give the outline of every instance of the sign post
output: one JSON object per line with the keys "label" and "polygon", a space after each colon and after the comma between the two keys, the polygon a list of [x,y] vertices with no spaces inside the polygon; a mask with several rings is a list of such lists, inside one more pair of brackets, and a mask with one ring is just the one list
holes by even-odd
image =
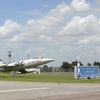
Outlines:
{"label": "sign post", "polygon": [[95,78],[99,77],[100,73],[99,70],[99,66],[75,66],[74,69],[74,78]]}

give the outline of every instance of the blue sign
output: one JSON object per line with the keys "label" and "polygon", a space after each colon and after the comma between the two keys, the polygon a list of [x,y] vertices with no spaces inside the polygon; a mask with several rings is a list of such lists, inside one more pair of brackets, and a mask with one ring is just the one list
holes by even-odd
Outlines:
{"label": "blue sign", "polygon": [[99,67],[97,66],[80,66],[80,68],[79,66],[77,70],[78,72],[78,76],[81,77],[98,77],[99,75]]}

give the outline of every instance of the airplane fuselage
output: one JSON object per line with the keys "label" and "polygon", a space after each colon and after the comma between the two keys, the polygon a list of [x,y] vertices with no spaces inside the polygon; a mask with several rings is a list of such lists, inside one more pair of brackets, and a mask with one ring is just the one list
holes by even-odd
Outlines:
{"label": "airplane fuselage", "polygon": [[49,63],[49,62],[53,61],[53,59],[41,58],[35,58],[37,59],[32,59],[22,60],[18,62],[14,62],[7,64],[2,64],[2,67],[0,64],[0,71],[4,72],[11,71],[24,71],[25,69],[32,68],[36,68],[38,66]]}

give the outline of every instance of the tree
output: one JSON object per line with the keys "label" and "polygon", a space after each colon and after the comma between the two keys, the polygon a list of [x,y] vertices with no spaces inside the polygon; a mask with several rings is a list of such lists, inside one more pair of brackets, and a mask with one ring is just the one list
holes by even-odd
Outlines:
{"label": "tree", "polygon": [[93,66],[99,66],[100,68],[100,62],[96,62],[96,60],[93,64]]}
{"label": "tree", "polygon": [[46,65],[44,65],[42,69],[41,70],[41,71],[46,72],[52,72],[53,71],[53,67],[49,67]]}
{"label": "tree", "polygon": [[77,66],[77,61],[72,61],[71,65],[72,63],[72,66]]}
{"label": "tree", "polygon": [[72,70],[72,65],[71,64],[67,62],[63,62],[61,66],[62,69],[64,69],[64,71],[68,71]]}
{"label": "tree", "polygon": [[47,73],[48,69],[48,66],[46,65],[45,64],[41,70],[41,71],[45,72],[46,71]]}
{"label": "tree", "polygon": [[88,63],[87,66],[92,66],[92,64],[90,63]]}
{"label": "tree", "polygon": [[[72,66],[77,66],[78,61],[77,63],[77,61],[72,61],[71,65],[72,63]],[[80,66],[83,66],[82,62],[80,60]]]}

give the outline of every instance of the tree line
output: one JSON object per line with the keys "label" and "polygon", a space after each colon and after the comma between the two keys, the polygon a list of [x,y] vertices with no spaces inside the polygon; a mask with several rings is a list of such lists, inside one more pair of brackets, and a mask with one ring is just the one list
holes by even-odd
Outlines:
{"label": "tree line", "polygon": [[[41,69],[42,72],[50,72],[54,71],[59,72],[73,72],[74,70],[74,66],[77,66],[77,61],[73,61],[70,63],[66,61],[67,62],[62,62],[62,65],[59,67],[50,67],[46,65],[44,65]],[[91,63],[87,63],[87,65],[84,66],[86,66],[99,66],[100,68],[100,62],[96,61],[92,64]],[[83,64],[82,63],[81,61],[80,64],[82,66],[83,66],[85,65]]]}

